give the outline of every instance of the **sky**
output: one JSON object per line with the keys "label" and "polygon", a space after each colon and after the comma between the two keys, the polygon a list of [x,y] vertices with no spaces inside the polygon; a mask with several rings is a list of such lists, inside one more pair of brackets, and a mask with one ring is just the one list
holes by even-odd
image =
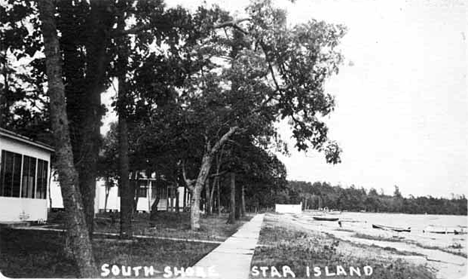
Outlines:
{"label": "sky", "polygon": [[[297,0],[293,3],[281,0],[273,1],[277,6],[288,9],[288,24],[304,22],[313,18],[347,26],[348,30],[340,46],[346,62],[341,66],[339,74],[327,81],[326,90],[336,97],[336,109],[326,120],[330,138],[337,141],[343,150],[342,163],[335,165],[326,164],[324,156],[314,151],[308,153],[293,151],[293,141],[291,140],[291,156],[277,155],[286,166],[289,180],[316,181],[325,181],[345,187],[353,185],[367,189],[372,187],[387,194],[392,194],[396,184],[403,195],[445,197],[450,198],[452,194],[468,194],[468,133],[467,32],[467,4],[462,0],[352,0]],[[228,1],[207,0],[208,3],[217,3],[241,17],[248,0]],[[178,4],[187,7],[196,7],[202,1],[188,0],[166,0],[168,7]],[[285,125],[279,125],[283,139],[290,140],[291,133]]]}

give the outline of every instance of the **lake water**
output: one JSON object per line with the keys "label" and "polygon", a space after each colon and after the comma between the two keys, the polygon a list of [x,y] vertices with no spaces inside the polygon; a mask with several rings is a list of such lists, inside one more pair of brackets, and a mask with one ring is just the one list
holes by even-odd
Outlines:
{"label": "lake water", "polygon": [[[324,214],[323,213],[310,211],[306,211],[302,214],[317,226],[325,230],[329,230],[339,234],[347,234],[344,232],[340,232],[340,229],[378,237],[391,238],[398,238],[415,243],[415,242],[427,247],[436,247],[457,252],[467,253],[468,234],[442,234],[423,232],[429,225],[438,228],[444,228],[461,230],[462,227],[466,233],[468,224],[468,216],[419,214],[421,215],[390,213],[367,213],[345,212],[338,214],[328,216],[339,217],[342,222],[342,226],[340,228],[337,222],[325,222],[313,221],[312,216]],[[373,224],[403,228],[411,227],[411,232],[398,232],[371,228]]]}
{"label": "lake water", "polygon": [[[341,227],[338,222],[320,221],[314,220],[313,216],[323,215],[323,212],[311,211],[305,211],[300,214],[292,215],[290,220],[307,229],[332,234],[337,238],[361,245],[368,245],[394,249],[400,252],[410,252],[410,254],[400,254],[396,253],[394,257],[401,257],[416,264],[426,265],[436,272],[438,278],[451,279],[464,277],[467,273],[467,241],[468,234],[442,234],[423,232],[428,226],[440,228],[462,228],[467,229],[468,223],[468,216],[440,215],[420,215],[385,213],[365,213],[345,212],[330,216],[337,217],[343,222]],[[411,232],[398,232],[372,228],[372,224],[405,228],[411,227]],[[365,248],[361,254],[366,255]]]}
{"label": "lake water", "polygon": [[406,228],[411,226],[411,231],[415,233],[421,233],[427,226],[431,225],[437,227],[449,227],[451,228],[460,226],[467,227],[468,225],[468,216],[450,215],[411,214],[377,213],[366,213],[344,212],[338,216],[342,219],[350,219],[358,221],[366,222],[369,224],[375,224]]}

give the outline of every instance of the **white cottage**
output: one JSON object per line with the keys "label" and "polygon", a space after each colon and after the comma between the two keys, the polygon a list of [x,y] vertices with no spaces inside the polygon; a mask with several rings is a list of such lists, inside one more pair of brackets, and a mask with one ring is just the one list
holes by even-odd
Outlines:
{"label": "white cottage", "polygon": [[[136,195],[138,195],[137,206],[137,211],[142,212],[150,212],[153,203],[159,196],[158,211],[173,211],[177,206],[177,201],[180,209],[183,210],[183,206],[189,204],[189,196],[184,187],[180,187],[176,188],[156,179],[154,173],[152,177],[147,177],[142,171],[136,181],[130,173],[130,184],[134,187],[133,183],[138,183]],[[107,181],[101,178],[97,180],[96,184],[95,203],[95,212],[108,211],[120,211],[120,193],[117,181]],[[55,210],[63,208],[63,202],[59,182],[56,175],[53,175],[50,187],[50,196],[51,208]]]}
{"label": "white cottage", "polygon": [[[154,173],[152,177],[148,177],[142,172],[140,172],[138,180],[132,178],[129,180],[130,184],[137,189],[136,194],[138,197],[136,210],[140,212],[150,212],[152,204],[153,204],[157,197],[159,197],[159,201],[157,207],[159,211],[173,211],[177,205],[176,203],[179,202],[178,206],[182,211],[184,204],[189,204],[187,194],[184,195],[184,187],[176,187],[168,185],[156,179]],[[103,180],[97,180],[97,187],[96,202],[99,206],[99,211],[120,211],[120,193],[117,183],[115,187],[106,187],[107,183]],[[136,188],[133,184],[137,183]],[[187,202],[184,203],[184,197]]]}
{"label": "white cottage", "polygon": [[47,205],[50,170],[51,155],[54,150],[49,146],[32,140],[7,130],[0,128],[0,222],[31,221],[44,221],[47,219],[48,203]]}

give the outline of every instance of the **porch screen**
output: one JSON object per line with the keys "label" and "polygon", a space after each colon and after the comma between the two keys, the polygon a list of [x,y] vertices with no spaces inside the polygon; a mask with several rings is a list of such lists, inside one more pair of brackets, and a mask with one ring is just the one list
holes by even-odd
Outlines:
{"label": "porch screen", "polygon": [[22,160],[22,156],[23,155],[3,150],[2,151],[2,156],[0,174],[0,196],[11,197],[20,197],[21,168]]}
{"label": "porch screen", "polygon": [[23,167],[22,192],[21,197],[28,198],[34,198],[34,190],[36,182],[36,163],[37,159],[32,157],[26,156],[24,156],[23,161]]}
{"label": "porch screen", "polygon": [[45,199],[46,197],[48,170],[48,161],[43,160],[28,156],[2,150],[1,156],[0,175],[0,196],[9,197]]}
{"label": "porch screen", "polygon": [[48,162],[44,160],[38,159],[37,178],[37,182],[36,193],[35,198],[40,199],[46,199],[47,180],[48,176]]}

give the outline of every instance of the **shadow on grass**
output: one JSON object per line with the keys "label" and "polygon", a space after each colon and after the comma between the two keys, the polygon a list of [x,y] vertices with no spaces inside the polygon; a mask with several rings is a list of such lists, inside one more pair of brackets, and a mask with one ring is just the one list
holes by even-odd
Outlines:
{"label": "shadow on grass", "polygon": [[[166,237],[183,239],[202,240],[224,241],[233,234],[246,222],[251,219],[251,216],[246,217],[233,224],[226,224],[227,218],[227,214],[207,216],[200,219],[201,228],[195,232],[190,229],[190,213],[186,212],[177,213],[171,212],[158,212],[155,218],[150,221],[149,214],[144,213],[136,214],[132,222],[133,230],[135,235],[142,235],[160,237]],[[110,217],[111,212],[99,215],[96,221],[95,231],[103,233],[119,233],[119,219]]]}
{"label": "shadow on grass", "polygon": [[[77,277],[77,271],[73,261],[64,253],[65,239],[64,233],[58,232],[8,229],[2,229],[0,233],[0,269],[5,276],[12,277],[44,278],[51,277],[57,278],[64,277]],[[130,241],[120,241],[104,242],[96,238],[93,242],[94,255],[99,268],[104,264],[123,266],[152,266],[158,270],[163,270],[165,266],[184,267],[191,266],[216,247],[216,245],[207,243],[194,243],[182,241],[176,241],[153,239],[141,239]]]}
{"label": "shadow on grass", "polygon": [[[7,228],[0,228],[0,271],[7,277],[51,278],[62,278],[77,277],[77,270],[73,260],[68,258],[64,252],[65,242],[65,232],[54,231],[20,230]],[[103,264],[134,267],[139,266],[151,266],[158,270],[163,270],[165,266],[178,267],[188,267],[193,265],[217,246],[216,244],[156,239],[136,239],[129,241],[121,241],[116,238],[104,238],[96,236],[93,242],[94,253],[99,271]],[[171,213],[161,212],[155,220],[149,221],[149,216],[138,214],[134,219],[133,225],[135,234],[140,234],[185,239],[216,240],[223,241],[239,229],[238,228],[250,218],[240,221],[233,225],[226,224],[226,216],[217,216],[201,218],[201,230],[197,231],[190,230],[188,213]],[[96,232],[119,232],[119,221],[102,214],[96,220]],[[63,219],[58,213],[51,225],[57,228],[63,227]]]}

